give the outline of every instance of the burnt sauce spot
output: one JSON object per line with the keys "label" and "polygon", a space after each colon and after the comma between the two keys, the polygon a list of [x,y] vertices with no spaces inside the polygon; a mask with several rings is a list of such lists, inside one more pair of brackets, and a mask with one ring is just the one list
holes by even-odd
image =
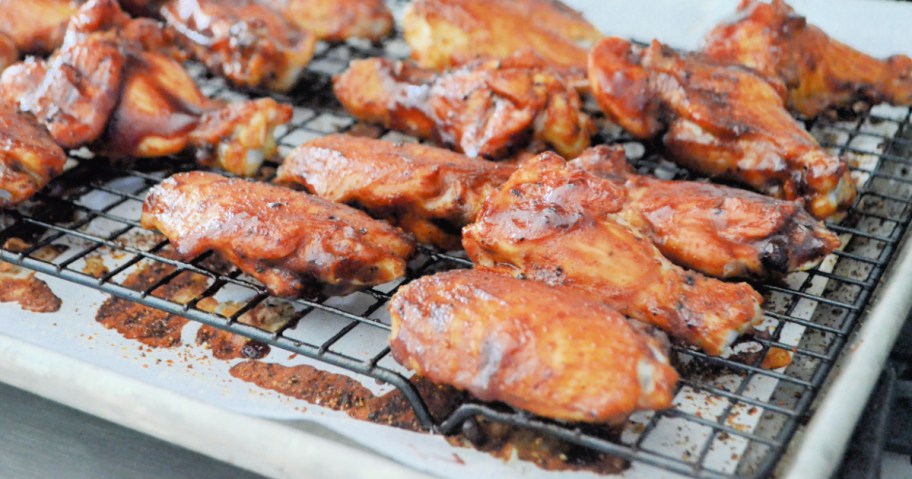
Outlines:
{"label": "burnt sauce spot", "polygon": [[238,359],[260,359],[265,357],[270,351],[270,347],[264,343],[206,325],[202,325],[198,331],[196,338],[196,344],[207,345],[215,358],[223,360]]}

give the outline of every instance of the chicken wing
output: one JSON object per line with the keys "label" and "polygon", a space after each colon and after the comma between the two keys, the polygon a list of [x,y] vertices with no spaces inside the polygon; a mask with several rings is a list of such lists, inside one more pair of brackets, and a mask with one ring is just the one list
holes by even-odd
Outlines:
{"label": "chicken wing", "polygon": [[736,188],[701,182],[661,180],[653,177],[634,174],[627,163],[622,147],[601,145],[587,150],[570,164],[595,175],[625,185],[627,200],[619,214],[630,225],[649,238],[665,257],[678,265],[720,278],[757,278],[774,277],[815,266],[827,255],[840,246],[839,237],[808,214],[799,203],[775,199]]}
{"label": "chicken wing", "polygon": [[726,283],[677,267],[667,260],[645,236],[630,227],[620,214],[626,200],[624,187],[602,179],[569,165],[553,153],[545,153],[520,167],[502,187],[487,199],[476,222],[463,229],[463,244],[468,255],[478,267],[556,284],[576,286],[589,291],[623,314],[655,326],[716,356],[761,317],[761,296],[745,283]]}
{"label": "chicken wing", "polygon": [[0,32],[0,73],[8,66],[11,65],[17,61],[19,54],[14,42],[6,35]]}
{"label": "chicken wing", "polygon": [[812,117],[832,108],[848,108],[860,100],[871,104],[885,101],[898,105],[912,105],[912,58],[904,55],[895,55],[884,60],[876,59],[831,38],[824,32],[807,21],[782,0],[773,0],[769,3],[753,0],[743,0],[738,8],[737,17],[716,27],[707,37],[704,52],[718,61],[742,64],[752,68],[767,77],[784,83],[788,90],[788,104],[791,109],[807,117]]}
{"label": "chicken wing", "polygon": [[83,0],[0,0],[0,34],[5,34],[12,42],[19,53],[24,54],[45,55],[50,53],[62,44],[67,24],[70,18],[79,8]]}
{"label": "chicken wing", "polygon": [[357,118],[376,123],[417,136],[441,142],[471,157],[500,158],[523,146],[541,150],[546,144],[567,157],[574,157],[587,147],[595,130],[593,121],[583,112],[581,99],[573,88],[538,56],[530,52],[521,52],[504,60],[479,60],[454,70],[437,75],[404,62],[396,62],[381,58],[352,61],[347,71],[334,78],[334,92],[346,109]]}
{"label": "chicken wing", "polygon": [[393,227],[348,206],[332,203],[307,194],[272,185],[239,179],[229,179],[216,174],[197,171],[177,174],[151,189],[144,203],[141,224],[146,228],[159,230],[170,240],[180,257],[191,258],[211,249],[265,285],[272,295],[297,296],[303,293],[344,294],[395,279],[404,274],[407,259],[415,249],[409,238]]}
{"label": "chicken wing", "polygon": [[403,33],[412,50],[412,58],[422,67],[440,70],[460,65],[479,57],[506,58],[520,50],[530,48],[548,62],[567,67],[585,69],[588,48],[603,35],[578,13],[557,0],[418,0],[408,8],[403,18]]}
{"label": "chicken wing", "polygon": [[421,278],[401,288],[389,303],[392,326],[389,348],[397,361],[434,382],[448,384],[464,390],[485,401],[500,401],[539,415],[561,420],[597,423],[619,423],[636,410],[669,408],[678,376],[670,365],[661,343],[632,325],[620,314],[582,292],[566,287],[554,287],[534,281],[523,281],[477,270],[457,270]]}
{"label": "chicken wing", "polygon": [[226,78],[238,86],[265,88],[278,91],[286,91],[292,87],[313,55],[316,44],[316,37],[308,31],[295,28],[278,12],[255,0],[170,0],[160,11],[166,22],[177,31],[180,43],[211,71]]}
{"label": "chicken wing", "polygon": [[0,150],[0,207],[9,207],[26,200],[43,187],[53,178],[61,174],[67,157],[44,127],[37,122],[32,115],[20,112],[14,105],[0,100],[0,142],[3,146]]}
{"label": "chicken wing", "polygon": [[278,170],[277,182],[301,184],[310,192],[330,201],[345,203],[364,209],[373,216],[389,220],[415,236],[419,242],[447,249],[459,248],[461,228],[474,220],[485,198],[508,179],[514,168],[510,166],[467,157],[447,150],[424,145],[407,143],[396,144],[384,141],[345,135],[331,135],[301,145],[288,156]]}
{"label": "chicken wing", "polygon": [[682,56],[655,41],[647,48],[639,48],[622,39],[608,38],[599,42],[590,54],[590,79],[593,92],[602,110],[634,136],[645,139],[660,136],[668,153],[683,165],[709,175],[738,181],[768,195],[788,200],[803,199],[809,212],[819,219],[825,219],[851,206],[857,192],[845,162],[821,148],[814,139],[786,110],[781,91],[754,72],[741,66],[715,63],[706,57],[695,54]]}
{"label": "chicken wing", "polygon": [[57,143],[68,149],[88,145],[111,156],[153,157],[171,155],[192,147],[203,162],[214,163],[237,175],[252,175],[264,159],[274,154],[276,148],[273,135],[274,127],[291,120],[291,108],[268,99],[229,104],[207,99],[179,63],[173,57],[168,34],[158,23],[147,19],[132,20],[122,12],[114,0],[92,0],[81,8],[68,27],[67,40],[59,52],[47,61],[31,58],[8,68],[0,78],[0,92],[9,101],[17,102],[21,110],[34,113],[39,121],[46,125]]}
{"label": "chicken wing", "polygon": [[382,0],[260,0],[278,11],[300,29],[313,33],[318,39],[330,41],[343,41],[350,38],[358,37],[376,41],[382,39],[390,34],[394,26],[394,20],[391,12]]}
{"label": "chicken wing", "polygon": [[273,156],[277,149],[274,137],[274,128],[291,120],[291,107],[267,98],[228,104],[208,99],[199,90],[181,65],[165,55],[153,52],[143,52],[140,56],[132,58],[123,85],[120,101],[111,118],[106,139],[100,148],[112,157],[157,157],[171,155],[192,147],[200,163],[219,167],[236,175],[251,176],[258,170],[264,160]]}

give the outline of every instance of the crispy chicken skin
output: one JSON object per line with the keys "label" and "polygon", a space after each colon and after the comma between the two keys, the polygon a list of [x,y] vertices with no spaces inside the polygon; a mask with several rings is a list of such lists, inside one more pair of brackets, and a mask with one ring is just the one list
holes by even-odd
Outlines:
{"label": "crispy chicken skin", "polygon": [[55,143],[45,127],[39,124],[32,115],[20,112],[14,105],[0,100],[0,177],[0,207],[7,207],[15,205],[27,199],[47,184],[52,178],[61,174],[67,157],[60,147]]}
{"label": "crispy chicken skin", "polygon": [[393,17],[383,0],[260,0],[265,4],[280,12],[293,24],[303,30],[313,33],[318,39],[330,41],[343,41],[350,38],[363,38],[375,41],[385,38],[392,32],[394,25]]}
{"label": "crispy chicken skin", "polygon": [[589,291],[623,314],[655,326],[714,355],[718,355],[753,323],[761,318],[761,296],[745,283],[725,283],[673,265],[645,236],[631,227],[620,214],[626,199],[624,186],[599,178],[571,165],[552,153],[546,153],[522,165],[501,188],[487,199],[476,222],[463,229],[463,244],[468,255],[478,267],[554,284],[575,286]]}
{"label": "crispy chicken skin", "polygon": [[146,228],[159,230],[170,240],[181,258],[191,258],[209,250],[214,250],[243,271],[262,282],[272,295],[288,297],[319,292],[327,295],[344,294],[395,279],[404,274],[407,260],[414,250],[411,240],[396,229],[348,206],[332,203],[310,195],[273,185],[223,177],[217,174],[198,171],[174,175],[151,189],[144,203],[141,224]]}
{"label": "crispy chicken skin", "polygon": [[532,52],[524,51],[502,60],[479,60],[438,75],[405,62],[397,62],[381,58],[352,61],[347,71],[334,78],[334,92],[346,109],[355,117],[424,138],[441,142],[471,157],[502,158],[522,147],[540,150],[550,146],[566,157],[574,157],[587,147],[595,130],[594,122],[581,110],[583,101],[563,77]]}
{"label": "crispy chicken skin", "polygon": [[192,147],[204,163],[214,163],[235,174],[252,176],[265,158],[275,154],[274,127],[291,120],[291,108],[268,99],[229,104],[207,99],[174,57],[169,35],[157,22],[147,19],[132,20],[122,12],[114,0],[91,0],[73,18],[68,28],[66,41],[59,51],[47,61],[31,58],[8,68],[0,78],[0,93],[9,101],[16,102],[21,110],[34,113],[39,121],[47,126],[56,142],[67,149],[88,145],[113,157],[151,157],[172,155]]}
{"label": "crispy chicken skin", "polygon": [[390,348],[396,361],[435,382],[452,385],[486,401],[500,401],[535,414],[561,420],[597,423],[620,423],[634,411],[670,408],[678,375],[670,365],[660,342],[632,325],[619,313],[581,291],[565,287],[555,287],[533,281],[524,281],[477,270],[457,270],[421,278],[399,289],[389,304],[392,326]]}
{"label": "crispy chicken skin", "polygon": [[278,169],[277,182],[300,184],[310,192],[327,200],[356,206],[376,217],[386,219],[415,236],[419,242],[445,249],[459,248],[461,228],[474,220],[485,198],[508,179],[514,167],[472,158],[444,149],[412,143],[396,143],[347,135],[330,135],[303,144],[290,153]]}
{"label": "crispy chicken skin", "polygon": [[718,26],[707,36],[704,52],[719,61],[741,64],[753,68],[766,77],[783,82],[788,90],[788,104],[791,109],[807,117],[816,116],[828,109],[850,107],[859,100],[869,103],[887,102],[899,105],[912,105],[912,59],[901,54],[882,60],[871,57],[831,38],[820,29],[810,24],[782,0],[773,0],[769,3],[755,0],[742,0],[735,18]]}
{"label": "crispy chicken skin", "polygon": [[265,88],[278,91],[286,91],[294,85],[303,69],[311,60],[316,44],[316,37],[309,31],[298,29],[286,20],[281,14],[256,0],[170,0],[160,11],[166,22],[177,31],[180,43],[213,72],[226,78],[238,86]]}
{"label": "crispy chicken skin", "polygon": [[0,34],[5,34],[12,42],[18,52],[24,54],[47,55],[62,44],[67,24],[70,18],[79,8],[82,1],[78,0],[0,0]]}
{"label": "crispy chicken skin", "polygon": [[665,257],[678,265],[720,278],[757,278],[776,277],[815,266],[827,255],[840,246],[839,237],[806,212],[799,203],[780,200],[735,188],[703,182],[661,180],[654,177],[634,174],[626,161],[623,148],[601,145],[587,150],[570,164],[595,175],[624,185],[628,198],[619,214],[627,223],[649,238]]}
{"label": "crispy chicken skin", "polygon": [[403,34],[412,50],[412,58],[422,67],[439,70],[461,65],[478,57],[505,58],[522,49],[530,48],[547,61],[557,65],[585,69],[587,49],[603,35],[577,12],[556,0],[418,0],[408,8],[403,18]]}
{"label": "crispy chicken skin", "polygon": [[738,181],[768,195],[788,200],[804,199],[807,210],[821,220],[843,211],[854,203],[856,190],[846,163],[826,152],[798,122],[790,116],[784,105],[781,86],[769,83],[753,71],[737,65],[719,64],[704,56],[693,54],[682,56],[655,41],[647,48],[641,49],[620,38],[608,38],[599,42],[590,53],[589,71],[592,91],[601,108],[607,116],[638,138],[646,139],[660,136],[667,152],[681,164],[708,175]]}

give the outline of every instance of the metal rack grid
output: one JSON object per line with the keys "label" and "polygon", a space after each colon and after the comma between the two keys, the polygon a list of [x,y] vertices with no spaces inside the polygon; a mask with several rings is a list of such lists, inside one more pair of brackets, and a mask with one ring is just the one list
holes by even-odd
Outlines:
{"label": "metal rack grid", "polygon": [[[390,327],[382,320],[383,307],[398,285],[376,287],[363,292],[359,308],[352,309],[331,298],[288,300],[296,307],[298,323],[307,323],[309,315],[318,313],[336,318],[339,327],[318,342],[294,335],[294,322],[272,333],[237,321],[242,315],[270,298],[262,286],[235,271],[226,274],[206,267],[207,253],[188,261],[176,261],[163,253],[169,243],[159,235],[152,241],[134,241],[154,234],[140,229],[137,214],[146,190],[171,173],[199,168],[189,159],[174,158],[115,164],[78,151],[72,155],[75,164],[38,196],[18,209],[0,214],[0,245],[15,237],[32,237],[33,243],[26,250],[0,249],[0,259],[245,336],[393,385],[409,400],[422,427],[446,434],[456,433],[465,422],[476,417],[533,429],[577,445],[693,477],[763,477],[777,464],[856,325],[908,225],[912,211],[912,133],[909,109],[879,107],[850,121],[819,121],[807,125],[826,147],[850,158],[854,173],[863,184],[857,203],[841,222],[828,225],[843,237],[845,247],[817,269],[792,275],[780,284],[756,285],[765,296],[770,335],[753,338],[754,352],[730,358],[712,357],[692,349],[674,346],[683,372],[677,396],[690,395],[714,405],[710,412],[681,404],[667,411],[634,415],[617,441],[607,440],[593,428],[545,420],[503,406],[468,401],[443,420],[433,418],[415,386],[391,360],[388,347],[351,354],[336,347],[350,335],[367,332],[386,335]],[[343,111],[331,93],[330,78],[353,58],[374,56],[403,57],[407,50],[400,37],[378,45],[354,43],[322,45],[298,89],[282,99],[295,104],[294,119],[278,136],[282,154],[310,138],[349,130],[357,123]],[[651,147],[636,142],[605,125],[598,140],[623,144],[640,172],[685,179],[690,174],[653,154]],[[472,265],[460,256],[423,249],[410,263],[404,283],[428,273]],[[207,290],[183,304],[154,294],[185,271],[208,277]],[[197,308],[201,300],[231,286],[251,292],[244,304],[229,317]],[[130,268],[153,262],[173,266],[175,270],[141,291],[121,284]],[[98,279],[80,270],[78,262],[105,249],[121,252],[121,264]],[[228,88],[222,80],[207,76],[197,64],[188,66],[207,95],[230,100],[247,98],[250,94]],[[659,431],[683,427],[692,432],[681,453],[669,454]],[[790,365],[777,371],[762,367],[771,348],[787,349],[792,357]],[[43,247],[63,241],[80,246],[51,261],[37,254]],[[711,458],[737,449],[721,467]],[[377,131],[386,138],[401,139],[397,133]]]}

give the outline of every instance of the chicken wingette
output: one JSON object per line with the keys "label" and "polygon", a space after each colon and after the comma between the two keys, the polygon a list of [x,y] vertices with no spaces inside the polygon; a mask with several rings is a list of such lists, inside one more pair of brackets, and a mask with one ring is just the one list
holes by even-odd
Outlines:
{"label": "chicken wingette", "polygon": [[62,45],[66,28],[71,16],[76,13],[83,1],[79,0],[0,0],[0,35],[6,35],[18,54],[47,55]]}
{"label": "chicken wingette", "polygon": [[683,165],[708,175],[737,181],[768,195],[788,200],[803,200],[808,211],[819,219],[825,219],[842,212],[854,203],[856,189],[846,163],[823,149],[807,131],[785,109],[782,90],[753,71],[739,65],[721,64],[699,54],[681,55],[655,41],[649,47],[639,48],[620,38],[608,38],[600,41],[590,53],[589,71],[593,94],[606,115],[637,138],[646,139],[659,137],[670,156]]}
{"label": "chicken wingette", "polygon": [[313,33],[319,39],[329,41],[343,41],[350,38],[363,38],[376,41],[381,40],[392,32],[394,25],[394,20],[391,12],[383,0],[259,0],[282,14],[299,29]]}
{"label": "chicken wingette", "polygon": [[408,62],[400,62],[379,58],[353,61],[347,70],[334,78],[334,92],[345,108],[357,118],[445,144],[471,157],[501,159],[522,148],[541,151],[547,147],[553,148],[566,157],[574,157],[589,145],[596,128],[590,117],[582,111],[582,100],[561,74],[532,52],[521,52],[503,60],[479,60],[441,74],[419,68]]}
{"label": "chicken wingette", "polygon": [[198,60],[214,73],[224,77],[236,85],[246,87],[259,87],[279,91],[285,91],[291,88],[313,56],[317,38],[309,31],[300,29],[291,23],[279,12],[256,0],[170,0],[159,10],[166,23],[178,32],[178,41]]}
{"label": "chicken wingette", "polygon": [[27,199],[43,187],[53,178],[61,174],[66,160],[63,150],[55,143],[45,127],[37,122],[31,114],[21,112],[11,103],[0,101],[0,175],[0,207],[7,207],[15,205]]}
{"label": "chicken wingette", "polygon": [[273,185],[240,179],[229,179],[217,174],[197,171],[176,174],[151,189],[144,203],[141,221],[142,227],[158,230],[169,239],[180,257],[192,258],[208,250],[214,250],[240,269],[264,284],[272,295],[292,297],[307,294],[341,295],[396,279],[404,274],[407,260],[415,250],[411,240],[395,228],[348,206],[329,202],[308,194]]}
{"label": "chicken wingette", "polygon": [[434,382],[452,385],[486,401],[500,401],[539,415],[561,420],[597,423],[618,423],[637,410],[664,409],[670,407],[678,375],[669,364],[663,344],[631,323],[617,312],[581,291],[532,281],[524,281],[477,270],[457,270],[420,278],[397,291],[388,306],[392,322],[390,350],[397,361]]}
{"label": "chicken wingette", "polygon": [[411,143],[396,143],[347,135],[331,135],[305,143],[291,152],[278,169],[277,181],[302,185],[307,191],[330,201],[350,204],[369,212],[372,216],[388,220],[414,235],[419,242],[447,249],[458,248],[461,238],[461,228],[474,220],[485,198],[507,180],[513,170],[513,166],[474,159],[445,149]]}
{"label": "chicken wingette", "polygon": [[719,25],[708,34],[703,51],[709,56],[719,61],[741,64],[756,70],[772,81],[782,82],[787,89],[788,107],[802,115],[812,118],[831,108],[843,109],[853,107],[857,101],[872,103],[887,102],[898,105],[912,105],[912,58],[904,55],[895,55],[883,60],[872,57],[834,39],[799,15],[782,0],[767,2],[755,0],[743,0],[734,19]]}
{"label": "chicken wingette", "polygon": [[727,283],[675,266],[643,235],[626,222],[620,214],[626,201],[626,192],[623,186],[597,177],[571,165],[552,153],[545,153],[521,166],[500,189],[487,199],[477,220],[463,230],[463,244],[468,255],[478,267],[557,285],[568,285],[585,289],[625,315],[660,328],[672,335],[715,355],[719,354],[754,323],[762,318],[761,296],[745,283]]}
{"label": "chicken wingette", "polygon": [[634,174],[626,161],[623,148],[601,145],[589,149],[570,163],[595,175],[623,185],[627,194],[620,216],[630,225],[649,238],[664,256],[680,266],[719,278],[773,278],[816,266],[827,255],[840,246],[839,237],[806,212],[799,203],[775,199],[741,189],[704,182],[661,180],[651,176]]}
{"label": "chicken wingette", "polygon": [[31,57],[6,69],[0,78],[0,94],[8,101],[16,103],[22,111],[33,113],[40,122],[46,125],[57,143],[65,148],[88,146],[109,156],[158,157],[192,149],[203,163],[215,164],[237,175],[253,175],[265,158],[272,156],[276,149],[273,133],[275,127],[291,119],[291,107],[267,98],[231,104],[207,99],[180,64],[174,59],[168,31],[154,20],[129,18],[113,0],[92,0],[83,6],[69,23],[66,43],[48,61]]}
{"label": "chicken wingette", "polygon": [[403,34],[412,51],[412,57],[421,67],[439,70],[457,66],[481,57],[490,58],[506,58],[523,49],[531,49],[548,62],[565,67],[585,69],[588,48],[603,35],[577,12],[556,0],[417,0],[409,6],[403,18]]}

